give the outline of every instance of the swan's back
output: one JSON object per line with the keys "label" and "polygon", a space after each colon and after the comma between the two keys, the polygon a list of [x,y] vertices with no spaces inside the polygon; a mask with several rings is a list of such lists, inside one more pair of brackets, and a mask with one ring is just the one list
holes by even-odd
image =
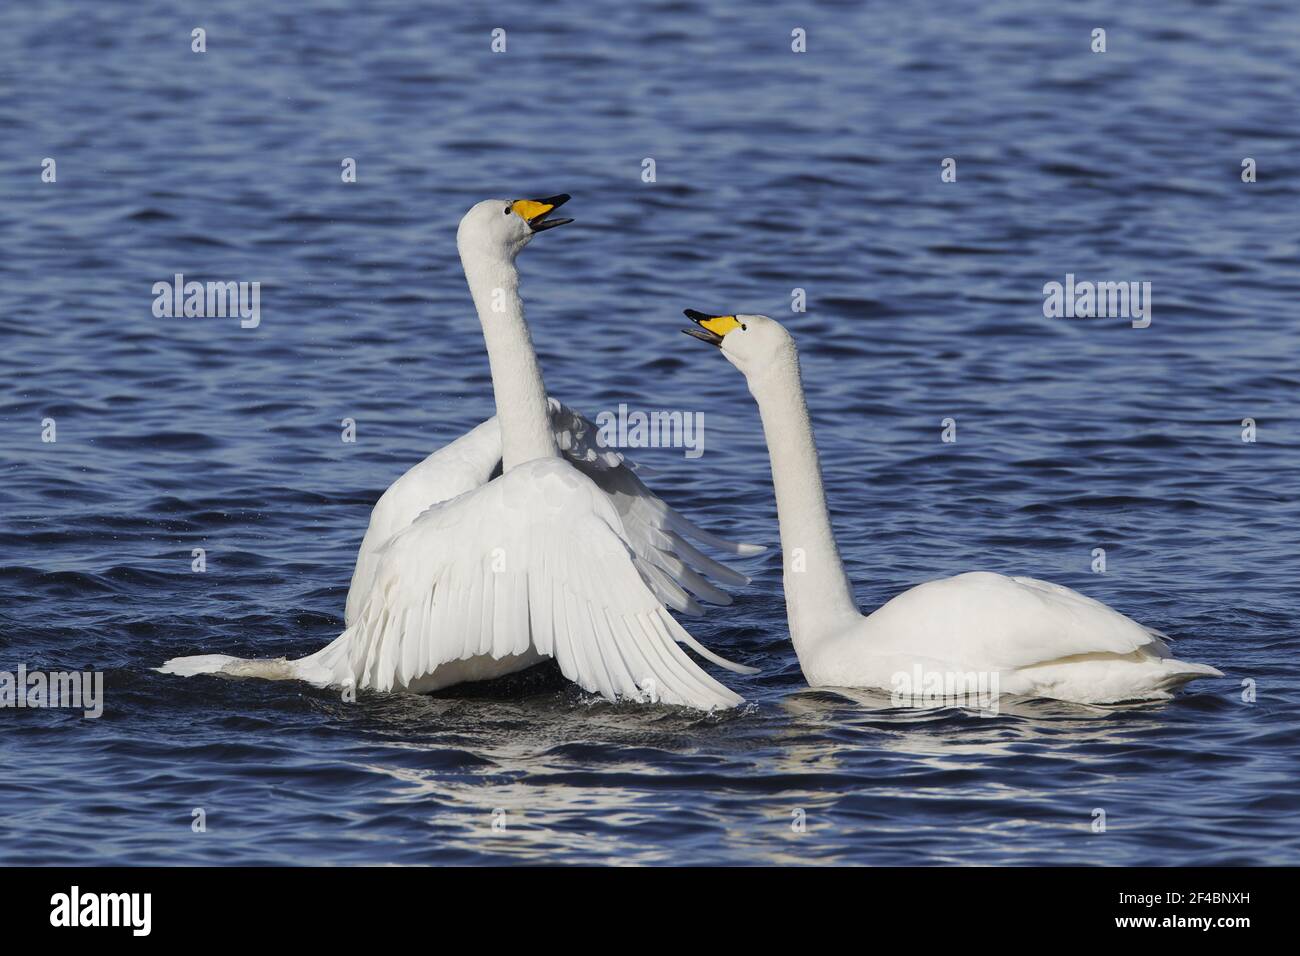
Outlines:
{"label": "swan's back", "polygon": [[1160,639],[1157,634],[1103,604],[1062,586],[1030,578],[1006,576],[989,572],[972,572],[921,584],[893,598],[869,617],[889,640],[905,639],[911,647],[954,661],[969,659],[989,667],[1023,667],[1081,653],[1127,654]]}
{"label": "swan's back", "polygon": [[1060,585],[1026,577],[1010,577],[988,572],[973,572],[921,584],[890,600],[865,620],[857,655],[880,668],[908,669],[913,663],[936,670],[999,672],[1002,692],[1093,702],[1104,702],[1165,696],[1192,677],[1220,675],[1214,668],[1174,660],[1161,632],[1144,626],[1100,602]]}

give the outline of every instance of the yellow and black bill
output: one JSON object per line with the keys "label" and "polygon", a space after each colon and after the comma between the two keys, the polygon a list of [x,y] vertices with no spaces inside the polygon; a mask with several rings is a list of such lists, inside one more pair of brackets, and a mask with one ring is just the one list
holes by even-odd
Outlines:
{"label": "yellow and black bill", "polygon": [[711,315],[687,308],[683,313],[696,324],[698,328],[681,330],[686,334],[710,344],[720,347],[726,334],[741,325],[734,315]]}
{"label": "yellow and black bill", "polygon": [[526,222],[535,233],[573,222],[571,218],[548,219],[547,216],[565,203],[571,198],[569,194],[559,194],[554,196],[538,199],[519,199],[511,203],[512,210]]}

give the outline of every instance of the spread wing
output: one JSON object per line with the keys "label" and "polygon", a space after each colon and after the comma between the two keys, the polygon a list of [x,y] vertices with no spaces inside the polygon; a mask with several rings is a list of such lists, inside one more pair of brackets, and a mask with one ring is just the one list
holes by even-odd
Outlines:
{"label": "spread wing", "polygon": [[346,601],[345,625],[352,625],[374,579],[380,549],[393,535],[409,526],[416,517],[431,506],[449,500],[485,484],[500,465],[501,457],[500,428],[494,416],[454,441],[438,449],[407,471],[388,488],[373,507],[368,527],[361,545]]}
{"label": "spread wing", "polygon": [[750,578],[700,552],[688,539],[744,557],[760,553],[766,549],[758,545],[732,542],[701,529],[655,495],[637,475],[635,466],[619,452],[599,446],[599,428],[586,417],[555,400],[549,399],[557,444],[570,462],[601,489],[619,514],[630,546],[639,559],[647,584],[666,605],[678,611],[694,614],[704,611],[696,598],[715,604],[730,605],[733,598],[708,580],[732,586],[748,585]]}
{"label": "spread wing", "polygon": [[679,641],[721,664],[675,622],[643,578],[643,569],[606,494],[562,458],[532,461],[452,500],[429,509],[380,548],[372,585],[359,607],[347,642],[349,667],[361,685],[383,690],[405,684],[444,663],[485,654],[497,658],[532,650],[555,658],[565,676],[589,691],[610,698],[646,698],[703,709],[735,706],[741,699],[702,670],[679,646]]}
{"label": "spread wing", "polygon": [[[557,445],[570,463],[590,479],[604,493],[620,517],[626,542],[638,559],[637,568],[648,588],[669,608],[694,615],[703,612],[699,600],[722,605],[732,604],[732,597],[716,585],[743,586],[751,579],[702,553],[687,539],[744,557],[763,552],[763,546],[731,542],[696,526],[651,491],[635,473],[635,467],[618,451],[599,447],[597,425],[554,399],[548,399]],[[379,550],[398,532],[408,527],[426,509],[486,484],[500,470],[502,453],[499,427],[495,416],[462,437],[435,452],[401,476],[376,503],[360,549],[347,599],[345,624],[352,625],[374,579]]]}

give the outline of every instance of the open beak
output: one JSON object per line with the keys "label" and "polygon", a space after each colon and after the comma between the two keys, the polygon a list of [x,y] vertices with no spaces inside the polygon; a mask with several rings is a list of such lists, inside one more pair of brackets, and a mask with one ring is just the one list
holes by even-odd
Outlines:
{"label": "open beak", "polygon": [[570,218],[554,219],[546,219],[548,215],[571,198],[567,193],[536,200],[523,199],[514,201],[511,205],[514,212],[527,222],[534,233],[572,222]]}
{"label": "open beak", "polygon": [[697,324],[698,328],[681,330],[686,334],[717,347],[721,347],[724,335],[741,325],[734,315],[713,316],[691,309],[687,309],[683,311],[687,317]]}

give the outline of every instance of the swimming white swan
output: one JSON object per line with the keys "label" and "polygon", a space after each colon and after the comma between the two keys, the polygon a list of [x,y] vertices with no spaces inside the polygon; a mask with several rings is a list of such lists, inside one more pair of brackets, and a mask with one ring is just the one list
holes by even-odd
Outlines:
{"label": "swimming white swan", "polygon": [[[171,659],[159,670],[174,674],[224,673],[231,676],[305,680],[316,685],[422,693],[459,683],[501,676],[554,657],[567,678],[607,698],[649,699],[704,709],[737,705],[742,699],[709,676],[677,645],[681,642],[715,663],[748,674],[755,670],[728,662],[700,646],[667,612],[658,592],[691,606],[683,587],[704,598],[725,599],[690,564],[720,576],[720,568],[685,543],[678,531],[708,538],[654,497],[616,456],[596,452],[573,413],[549,404],[519,298],[515,257],[536,234],[568,221],[546,218],[567,196],[541,200],[490,200],[478,204],[461,220],[457,243],[489,352],[498,415],[408,471],[376,509],[353,579],[345,631],[316,654],[297,660],[245,660],[217,654]],[[559,453],[553,420],[558,417],[572,446],[579,465]]]}
{"label": "swimming white swan", "polygon": [[1000,692],[1089,703],[1168,698],[1181,684],[1201,676],[1223,676],[1216,668],[1172,659],[1163,635],[1069,588],[1032,579],[978,571],[924,583],[896,596],[867,617],[859,614],[834,540],[794,342],[779,322],[760,315],[713,316],[687,309],[686,314],[700,327],[686,332],[717,347],[744,374],[759,409],[769,451],[784,559],[784,586],[791,639],[809,685],[899,689],[901,675],[996,674]]}

